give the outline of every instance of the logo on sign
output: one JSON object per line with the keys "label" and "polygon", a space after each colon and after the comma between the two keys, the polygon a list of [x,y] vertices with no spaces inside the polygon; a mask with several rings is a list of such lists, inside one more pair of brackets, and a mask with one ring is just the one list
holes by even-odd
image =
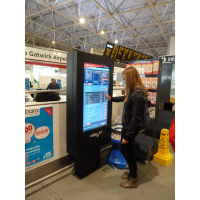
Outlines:
{"label": "logo on sign", "polygon": [[44,127],[39,127],[35,132],[35,136],[37,139],[41,139],[45,138],[49,135],[49,131],[50,132],[48,127],[46,126],[42,126]]}
{"label": "logo on sign", "polygon": [[40,110],[38,109],[25,109],[25,117],[33,116],[37,116],[40,115]]}
{"label": "logo on sign", "polygon": [[109,44],[107,44],[108,49],[109,48],[113,48],[113,45]]}
{"label": "logo on sign", "polygon": [[52,107],[48,107],[50,108],[43,108],[51,117],[52,115]]}
{"label": "logo on sign", "polygon": [[90,138],[95,137],[97,137],[98,138],[101,133],[102,135],[102,131],[98,131],[100,132],[94,133],[91,135],[90,134]]}
{"label": "logo on sign", "polygon": [[35,129],[33,125],[29,123],[26,123],[25,126],[25,140],[29,141],[29,140],[33,135],[35,131]]}

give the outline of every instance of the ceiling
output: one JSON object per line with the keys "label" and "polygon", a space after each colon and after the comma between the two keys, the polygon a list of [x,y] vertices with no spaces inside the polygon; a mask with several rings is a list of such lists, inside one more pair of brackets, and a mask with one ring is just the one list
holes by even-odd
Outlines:
{"label": "ceiling", "polygon": [[[114,42],[116,38],[120,41],[118,44],[148,55],[156,56],[166,55],[169,43],[169,36],[175,36],[175,1],[171,0],[101,0],[25,0],[25,45],[38,46],[53,49],[57,49],[69,52],[78,49],[81,51],[88,52],[93,48],[95,54],[103,54],[107,41]],[[86,17],[86,21],[83,25],[79,23],[78,18],[82,15]],[[100,31],[104,28],[105,34],[101,36]],[[55,44],[51,44],[54,39]],[[49,1],[51,3],[45,3]]]}

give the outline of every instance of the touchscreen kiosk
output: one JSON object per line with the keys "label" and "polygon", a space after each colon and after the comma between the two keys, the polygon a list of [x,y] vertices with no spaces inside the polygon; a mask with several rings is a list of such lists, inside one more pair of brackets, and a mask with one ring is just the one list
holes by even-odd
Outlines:
{"label": "touchscreen kiosk", "polygon": [[108,121],[108,99],[107,101],[105,95],[109,94],[109,76],[110,70],[109,66],[101,65],[96,64],[84,63],[84,77],[83,98],[83,132],[90,130],[107,125],[108,124],[107,119]]}
{"label": "touchscreen kiosk", "polygon": [[103,146],[111,142],[111,126],[112,102],[107,100],[105,97],[106,93],[112,96],[113,84],[113,76],[114,60],[108,57],[96,55],[78,51],[67,53],[67,153],[75,158],[75,174],[81,178],[94,171],[100,167],[100,151]]}

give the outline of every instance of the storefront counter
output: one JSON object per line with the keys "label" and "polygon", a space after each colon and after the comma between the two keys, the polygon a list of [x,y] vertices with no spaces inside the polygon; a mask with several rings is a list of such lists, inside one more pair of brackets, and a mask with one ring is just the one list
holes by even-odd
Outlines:
{"label": "storefront counter", "polygon": [[[67,95],[60,95],[61,99],[58,101],[38,102],[32,101],[34,102],[25,102],[25,113],[28,113],[28,110],[40,110],[40,114],[44,113],[51,118],[44,110],[51,108],[52,110],[52,120],[51,124],[53,132],[50,141],[47,141],[52,144],[51,147],[52,154],[49,154],[50,150],[46,152],[42,148],[43,143],[41,143],[42,139],[38,142],[35,138],[35,144],[33,135],[30,139],[31,141],[28,148],[26,146],[26,153],[29,152],[30,156],[25,163],[26,181],[26,185],[27,185],[47,175],[68,165],[69,161],[65,161],[68,159],[68,153],[66,152],[67,146],[66,147],[67,129],[67,122],[66,118],[67,114]],[[115,120],[117,117],[122,115],[123,106],[124,102],[114,103],[113,101],[112,106],[112,120]],[[38,127],[46,126],[46,119],[42,120],[37,120],[33,123],[28,121],[26,117],[26,124],[29,123],[33,124],[35,127],[35,133],[38,129]],[[49,158],[45,158],[45,160],[41,157],[34,158],[32,154],[35,153],[36,156],[39,151],[34,147],[41,146],[41,151],[45,153],[41,154],[44,156],[49,156]],[[116,93],[113,89],[113,97],[120,96],[124,96],[118,93]],[[29,142],[29,138],[26,137],[25,142]],[[32,146],[30,149],[30,144]],[[30,116],[27,118],[31,118]],[[44,139],[44,143],[46,142]],[[39,157],[39,152],[38,155]]]}
{"label": "storefront counter", "polygon": [[[67,111],[66,106],[66,95],[60,95],[61,99],[59,101],[37,102],[33,101],[33,102],[25,102],[25,108],[26,124],[34,124],[35,130],[34,136],[30,134],[30,139],[28,139],[29,135],[26,135],[26,143],[29,143],[28,148],[26,148],[26,152],[29,152],[29,159],[26,160],[25,165],[25,172],[27,172],[48,163],[61,158],[67,155],[66,150],[66,125],[67,127],[66,120]],[[39,136],[36,135],[37,129],[39,127],[46,127],[49,123],[49,136],[52,131],[52,136],[49,141],[45,141],[45,138],[38,140]],[[38,116],[34,116],[36,118],[36,121],[33,121],[32,116],[26,116],[29,111],[32,115],[39,110]],[[36,148],[37,145],[39,150],[39,147],[41,152],[38,151],[35,151],[36,156],[38,152],[38,158],[34,156],[32,151],[31,153],[28,149],[32,150]],[[52,145],[51,151],[45,152],[46,144],[48,147],[48,143]],[[49,158],[45,158],[44,161],[41,155],[43,151],[45,156],[50,152]],[[42,118],[42,113],[46,117],[50,118]],[[51,109],[51,113],[48,113],[48,109]],[[47,108],[47,112],[43,111]],[[51,122],[47,122],[48,119]],[[36,138],[34,143],[34,138]],[[42,144],[42,139],[44,141]],[[38,121],[37,119],[36,117],[38,117]],[[31,142],[28,140],[32,140]],[[29,121],[32,120],[33,122]],[[50,137],[45,137],[48,138]]]}

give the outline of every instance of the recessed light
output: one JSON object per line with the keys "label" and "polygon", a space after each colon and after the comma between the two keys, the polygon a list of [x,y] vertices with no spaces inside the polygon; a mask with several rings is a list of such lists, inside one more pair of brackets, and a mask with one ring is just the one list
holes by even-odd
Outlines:
{"label": "recessed light", "polygon": [[55,44],[55,41],[52,41],[53,44]]}

